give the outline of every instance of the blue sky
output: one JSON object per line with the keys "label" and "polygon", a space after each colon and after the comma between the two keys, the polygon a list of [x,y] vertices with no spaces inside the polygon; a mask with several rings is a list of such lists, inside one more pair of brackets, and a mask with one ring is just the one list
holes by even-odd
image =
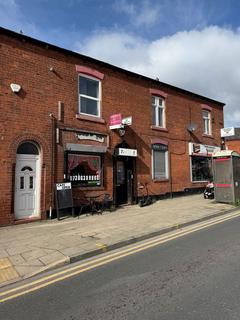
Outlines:
{"label": "blue sky", "polygon": [[25,34],[56,45],[76,51],[119,66],[154,78],[158,77],[162,81],[181,87],[226,103],[225,114],[225,126],[240,126],[240,98],[239,94],[240,72],[240,20],[240,1],[234,0],[223,1],[211,0],[205,1],[197,0],[70,0],[66,1],[62,0],[0,0],[0,26],[19,32],[21,30]]}

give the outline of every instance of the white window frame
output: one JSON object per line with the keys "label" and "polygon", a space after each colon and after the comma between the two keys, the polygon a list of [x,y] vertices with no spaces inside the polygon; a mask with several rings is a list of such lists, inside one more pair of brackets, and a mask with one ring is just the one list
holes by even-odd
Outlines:
{"label": "white window frame", "polygon": [[[202,112],[203,126],[203,134],[210,135],[212,134],[211,119],[211,112],[209,110],[203,109],[202,108]],[[203,114],[206,113],[207,113],[207,116]],[[205,124],[208,123],[208,126]]]}
{"label": "white window frame", "polygon": [[[153,95],[150,97],[155,99],[154,105],[151,101],[152,109],[152,113],[154,107],[155,117],[155,123],[152,124],[155,126],[161,128],[166,128],[166,119],[165,110],[166,108],[165,103],[165,99],[162,97],[154,95]],[[161,109],[162,109],[162,118],[163,116],[162,123],[162,127],[160,124],[159,114],[158,110]],[[159,103],[160,99],[162,102],[162,104]]]}
{"label": "white window frame", "polygon": [[[78,76],[78,91],[79,101],[78,105],[79,113],[80,114],[93,117],[100,117],[101,115],[101,91],[102,93],[101,81],[98,79],[97,78],[80,73]],[[82,77],[93,80],[97,82],[98,82],[98,93],[99,97],[97,98],[83,94],[80,93],[80,77]],[[83,97],[92,100],[97,101],[97,115],[81,112],[81,97]]]}
{"label": "white window frame", "polygon": [[[168,157],[169,152],[167,151],[162,151],[152,150],[152,179],[155,180],[168,180],[169,178],[169,155]],[[165,165],[166,163],[165,170],[165,177],[163,178],[155,178],[155,174],[154,159],[154,153],[157,152],[155,153],[160,152],[164,152],[165,154]]]}

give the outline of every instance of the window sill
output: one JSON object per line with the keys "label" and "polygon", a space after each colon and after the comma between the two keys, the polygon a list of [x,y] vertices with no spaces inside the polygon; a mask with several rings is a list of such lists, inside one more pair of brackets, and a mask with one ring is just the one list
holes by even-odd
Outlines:
{"label": "window sill", "polygon": [[151,124],[151,129],[154,130],[164,132],[168,132],[168,129],[156,126],[152,125]]}
{"label": "window sill", "polygon": [[207,181],[191,181],[192,184],[203,184],[204,183],[205,184],[209,182],[209,180],[205,180]]}
{"label": "window sill", "polygon": [[169,179],[153,179],[154,184],[155,183],[168,182],[169,182]]}
{"label": "window sill", "polygon": [[102,186],[98,186],[100,187],[95,186],[91,187],[85,187],[76,185],[72,185],[72,188],[77,189],[83,191],[103,191],[106,189]]}
{"label": "window sill", "polygon": [[214,139],[213,135],[211,134],[202,134],[203,137],[205,137],[209,138]]}
{"label": "window sill", "polygon": [[101,123],[105,124],[105,120],[101,118],[95,116],[91,116],[79,114],[76,114],[76,118],[82,120],[84,120],[94,122]]}

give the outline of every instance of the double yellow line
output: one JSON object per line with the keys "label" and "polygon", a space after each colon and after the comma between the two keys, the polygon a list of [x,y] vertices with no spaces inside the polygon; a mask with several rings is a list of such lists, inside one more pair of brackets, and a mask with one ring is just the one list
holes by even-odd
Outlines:
{"label": "double yellow line", "polygon": [[[110,253],[106,255],[94,259],[63,270],[47,276],[44,276],[38,279],[28,283],[20,285],[8,290],[0,292],[0,303],[13,299],[20,296],[40,289],[55,283],[87,271],[93,269],[111,262],[136,253],[153,247],[186,235],[194,232],[211,226],[240,216],[240,212],[233,213],[217,218],[213,219],[191,226],[180,229],[161,236],[156,237],[150,240],[142,242],[137,245],[133,245],[129,247],[116,252]],[[176,225],[176,229],[179,227]]]}

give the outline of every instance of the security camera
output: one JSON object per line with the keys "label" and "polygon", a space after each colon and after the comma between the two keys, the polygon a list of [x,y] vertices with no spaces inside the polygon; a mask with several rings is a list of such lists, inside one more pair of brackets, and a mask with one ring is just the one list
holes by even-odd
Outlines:
{"label": "security camera", "polygon": [[21,90],[21,86],[18,84],[11,83],[10,85],[12,92],[17,93]]}

